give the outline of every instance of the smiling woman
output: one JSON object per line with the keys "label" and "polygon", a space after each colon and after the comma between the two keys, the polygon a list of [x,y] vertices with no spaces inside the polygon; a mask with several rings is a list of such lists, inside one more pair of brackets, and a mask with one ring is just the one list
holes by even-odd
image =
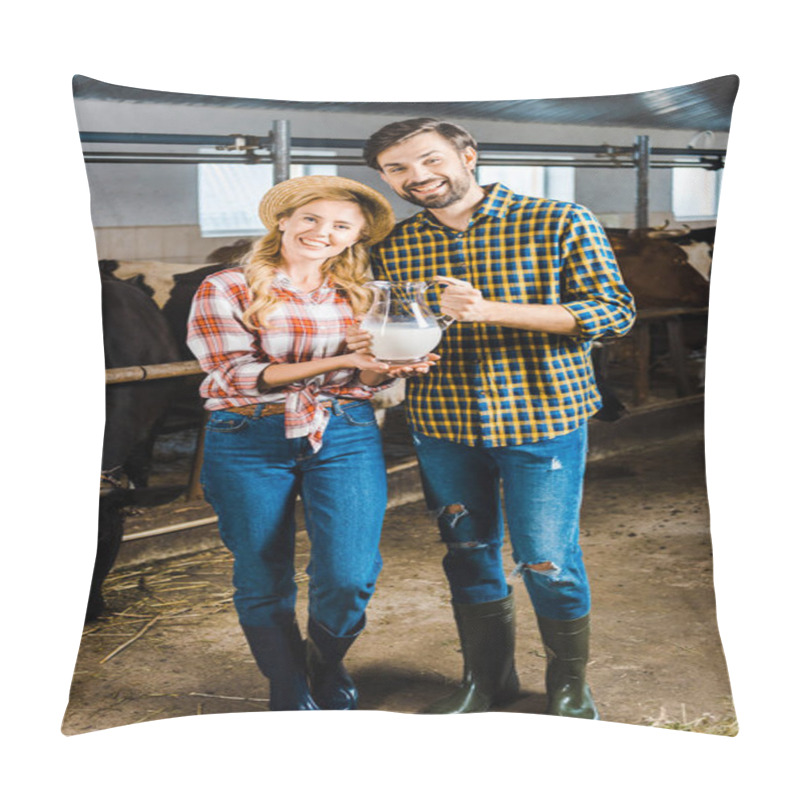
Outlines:
{"label": "smiling woman", "polygon": [[320,282],[320,271],[324,262],[339,255],[347,248],[358,242],[367,222],[357,202],[351,201],[320,199],[304,205],[278,221],[278,227],[282,234],[283,269],[296,287],[305,290],[316,289]]}
{"label": "smiling woman", "polygon": [[[337,177],[308,176],[282,182],[266,192],[258,213],[268,233],[253,245],[244,265],[210,275],[197,291],[190,316],[188,343],[207,375],[200,389],[208,411],[202,481],[206,496],[218,515],[221,538],[234,556],[234,601],[239,621],[259,669],[270,682],[270,710],[355,709],[358,692],[341,661],[366,624],[365,612],[382,565],[378,547],[387,494],[381,439],[369,400],[389,375],[389,368],[370,355],[345,352],[345,332],[366,304],[367,249],[390,231],[395,217],[382,195],[355,181]],[[304,644],[296,617],[294,506],[301,493],[311,550],[309,573],[308,641]]]}

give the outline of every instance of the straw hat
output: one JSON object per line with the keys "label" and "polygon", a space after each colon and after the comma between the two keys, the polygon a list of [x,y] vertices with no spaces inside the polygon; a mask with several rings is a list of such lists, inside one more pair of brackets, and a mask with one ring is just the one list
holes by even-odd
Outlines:
{"label": "straw hat", "polygon": [[313,202],[315,192],[336,189],[344,190],[352,193],[371,210],[374,220],[370,237],[364,242],[367,246],[379,242],[389,234],[395,223],[395,217],[391,206],[382,194],[355,180],[337,176],[304,176],[287,180],[273,186],[263,197],[259,206],[259,215],[262,222],[268,230],[274,229],[279,213],[290,208],[300,200],[304,203]]}

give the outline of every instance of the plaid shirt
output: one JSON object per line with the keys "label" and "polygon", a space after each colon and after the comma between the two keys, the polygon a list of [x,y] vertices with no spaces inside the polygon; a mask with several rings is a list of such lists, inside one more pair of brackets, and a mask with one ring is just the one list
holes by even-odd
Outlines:
{"label": "plaid shirt", "polygon": [[355,369],[336,370],[263,393],[258,386],[259,375],[270,364],[295,363],[336,356],[344,352],[345,329],[355,321],[347,298],[328,282],[309,294],[297,293],[285,273],[277,273],[271,289],[282,302],[270,312],[267,326],[254,333],[243,325],[242,316],[252,299],[241,268],[232,268],[213,274],[202,283],[195,295],[189,317],[187,343],[207,375],[200,387],[201,396],[207,398],[205,406],[209,410],[230,408],[260,403],[285,403],[286,438],[308,437],[314,451],[318,450],[331,413],[319,404],[323,400],[339,397],[369,398],[379,389],[361,384]]}
{"label": "plaid shirt", "polygon": [[[449,229],[424,210],[398,224],[388,238],[372,249],[376,276],[395,281],[430,281],[438,274],[468,280],[488,300],[512,303],[565,305],[580,326],[578,335],[567,336],[494,325],[454,322],[444,333],[438,351],[442,359],[428,374],[414,377],[407,383],[407,407],[412,427],[425,435],[473,445],[498,446],[513,445],[559,436],[575,429],[601,406],[590,357],[591,341],[622,336],[632,327],[635,313],[632,295],[623,284],[612,249],[600,224],[588,209],[575,204],[517,195],[499,183],[485,187],[487,193],[465,231]],[[439,314],[437,295],[432,288],[428,294],[431,307]]]}

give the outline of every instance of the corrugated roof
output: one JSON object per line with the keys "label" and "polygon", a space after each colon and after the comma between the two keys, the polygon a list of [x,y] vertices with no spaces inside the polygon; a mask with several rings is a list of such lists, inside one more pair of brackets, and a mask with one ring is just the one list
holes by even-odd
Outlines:
{"label": "corrugated roof", "polygon": [[104,83],[85,76],[75,75],[73,81],[74,98],[119,101],[287,110],[301,110],[369,113],[407,117],[428,116],[447,118],[480,118],[511,121],[600,126],[618,126],[644,128],[725,131],[730,129],[731,113],[740,80],[733,74],[688,85],[630,94],[572,98],[461,102],[299,102],[252,98],[226,97],[147,90]]}

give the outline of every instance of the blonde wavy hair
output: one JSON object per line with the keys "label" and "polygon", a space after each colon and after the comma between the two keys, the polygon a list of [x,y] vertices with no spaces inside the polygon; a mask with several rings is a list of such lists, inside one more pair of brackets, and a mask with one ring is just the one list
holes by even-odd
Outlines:
{"label": "blonde wavy hair", "polygon": [[[328,279],[346,294],[349,303],[355,314],[360,314],[367,310],[371,302],[371,293],[364,285],[370,278],[369,259],[367,245],[373,237],[376,224],[376,214],[371,199],[360,192],[337,186],[316,186],[292,192],[274,216],[276,222],[291,215],[298,209],[316,200],[328,200],[356,202],[366,220],[359,240],[338,255],[326,261],[320,270],[323,280]],[[271,287],[276,271],[283,263],[281,253],[282,233],[276,223],[264,236],[255,242],[249,252],[242,260],[244,275],[252,296],[252,302],[243,315],[243,323],[251,330],[267,326],[267,316],[281,301],[273,294]]]}

